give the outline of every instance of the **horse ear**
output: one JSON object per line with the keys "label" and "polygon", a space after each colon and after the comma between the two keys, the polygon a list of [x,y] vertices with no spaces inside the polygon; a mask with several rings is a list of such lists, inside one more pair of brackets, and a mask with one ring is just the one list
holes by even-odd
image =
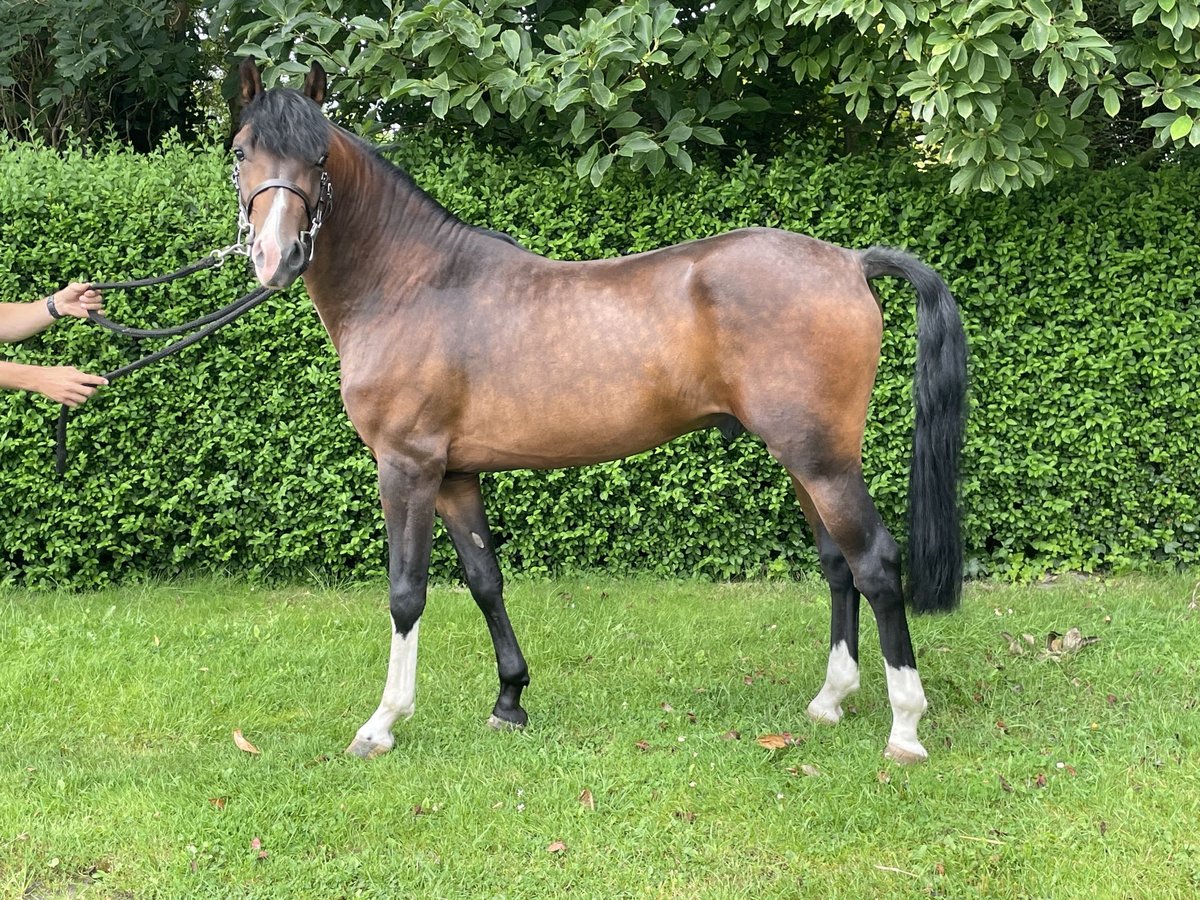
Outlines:
{"label": "horse ear", "polygon": [[320,64],[313,61],[304,82],[302,93],[310,98],[319,105],[323,103],[327,88],[327,76]]}
{"label": "horse ear", "polygon": [[243,108],[248,105],[259,95],[263,92],[262,80],[256,63],[250,58],[246,58],[241,63],[239,69],[241,89],[240,94]]}

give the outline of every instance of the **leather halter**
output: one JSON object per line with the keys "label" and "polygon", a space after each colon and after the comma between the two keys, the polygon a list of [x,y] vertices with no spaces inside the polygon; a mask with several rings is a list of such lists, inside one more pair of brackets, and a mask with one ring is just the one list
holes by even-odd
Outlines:
{"label": "leather halter", "polygon": [[235,164],[230,178],[239,197],[239,234],[247,234],[245,245],[250,246],[253,240],[253,228],[249,219],[254,200],[261,194],[272,189],[286,190],[300,198],[303,202],[309,226],[297,235],[306,252],[302,270],[310,264],[313,255],[315,239],[332,207],[333,191],[328,171],[324,167],[324,157],[320,163],[322,167],[317,200],[314,204],[308,194],[295,183],[285,179],[267,179],[252,190],[246,200],[242,201],[240,182],[240,164]]}

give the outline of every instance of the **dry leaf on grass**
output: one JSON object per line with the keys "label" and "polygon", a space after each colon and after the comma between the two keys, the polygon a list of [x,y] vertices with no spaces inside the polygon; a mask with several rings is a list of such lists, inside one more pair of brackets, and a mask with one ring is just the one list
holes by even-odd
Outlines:
{"label": "dry leaf on grass", "polygon": [[1063,653],[1074,653],[1086,646],[1097,642],[1101,639],[1096,636],[1091,636],[1085,637],[1077,627],[1073,627],[1063,634],[1058,642],[1058,647],[1051,647]]}
{"label": "dry leaf on grass", "polygon": [[1036,643],[1035,637],[1031,634],[1026,633],[1022,634],[1020,639],[1015,638],[1012,634],[1006,631],[1002,631],[1001,635],[1008,642],[1010,654],[1017,656],[1022,655],[1026,652],[1026,648],[1022,642],[1032,648]]}
{"label": "dry leaf on grass", "polygon": [[238,749],[249,754],[258,755],[262,752],[245,738],[241,730],[237,729],[233,731],[233,740]]}
{"label": "dry leaf on grass", "polygon": [[816,766],[809,764],[804,764],[798,767],[792,767],[788,769],[789,774],[796,775],[802,775],[810,777],[816,777],[820,776],[821,772]]}
{"label": "dry leaf on grass", "polygon": [[[1094,636],[1084,636],[1078,627],[1073,627],[1061,634],[1055,631],[1047,632],[1044,649],[1037,651],[1037,659],[1051,659],[1056,661],[1075,654],[1085,647],[1098,642],[1101,638]],[[1021,657],[1037,645],[1037,640],[1032,634],[1024,633],[1019,640],[1007,631],[1002,631],[1001,636],[1008,642],[1010,654]]]}
{"label": "dry leaf on grass", "polygon": [[761,746],[770,750],[777,750],[792,746],[796,746],[800,741],[795,738],[791,733],[775,733],[771,734],[765,734],[758,737],[756,742]]}
{"label": "dry leaf on grass", "polygon": [[565,843],[560,840],[553,842],[547,846],[547,852],[554,854],[559,854],[564,853],[567,849]]}
{"label": "dry leaf on grass", "polygon": [[584,788],[578,798],[578,802],[586,809],[593,811],[595,810],[595,803],[593,794],[590,789]]}

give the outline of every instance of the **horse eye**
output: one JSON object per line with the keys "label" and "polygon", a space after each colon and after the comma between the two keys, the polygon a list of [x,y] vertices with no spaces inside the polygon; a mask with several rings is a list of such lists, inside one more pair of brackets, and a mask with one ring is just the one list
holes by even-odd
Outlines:
{"label": "horse eye", "polygon": [[233,152],[235,157],[239,162],[245,160],[245,156],[244,151],[240,148],[234,148]]}
{"label": "horse eye", "polygon": [[328,153],[325,153],[317,160],[316,165],[317,167],[322,168],[324,167],[327,161],[328,157]]}

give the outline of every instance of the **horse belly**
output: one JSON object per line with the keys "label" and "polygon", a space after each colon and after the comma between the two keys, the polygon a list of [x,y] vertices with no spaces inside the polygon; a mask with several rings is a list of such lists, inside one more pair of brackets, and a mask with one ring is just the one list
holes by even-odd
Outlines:
{"label": "horse belly", "polygon": [[665,396],[653,390],[631,390],[623,395],[608,391],[600,392],[584,390],[571,394],[565,392],[558,396],[492,397],[487,403],[473,404],[470,412],[459,424],[450,441],[448,467],[455,471],[491,471],[524,468],[544,469],[585,465],[622,458],[654,447],[709,423],[719,411],[712,403],[702,404]]}

